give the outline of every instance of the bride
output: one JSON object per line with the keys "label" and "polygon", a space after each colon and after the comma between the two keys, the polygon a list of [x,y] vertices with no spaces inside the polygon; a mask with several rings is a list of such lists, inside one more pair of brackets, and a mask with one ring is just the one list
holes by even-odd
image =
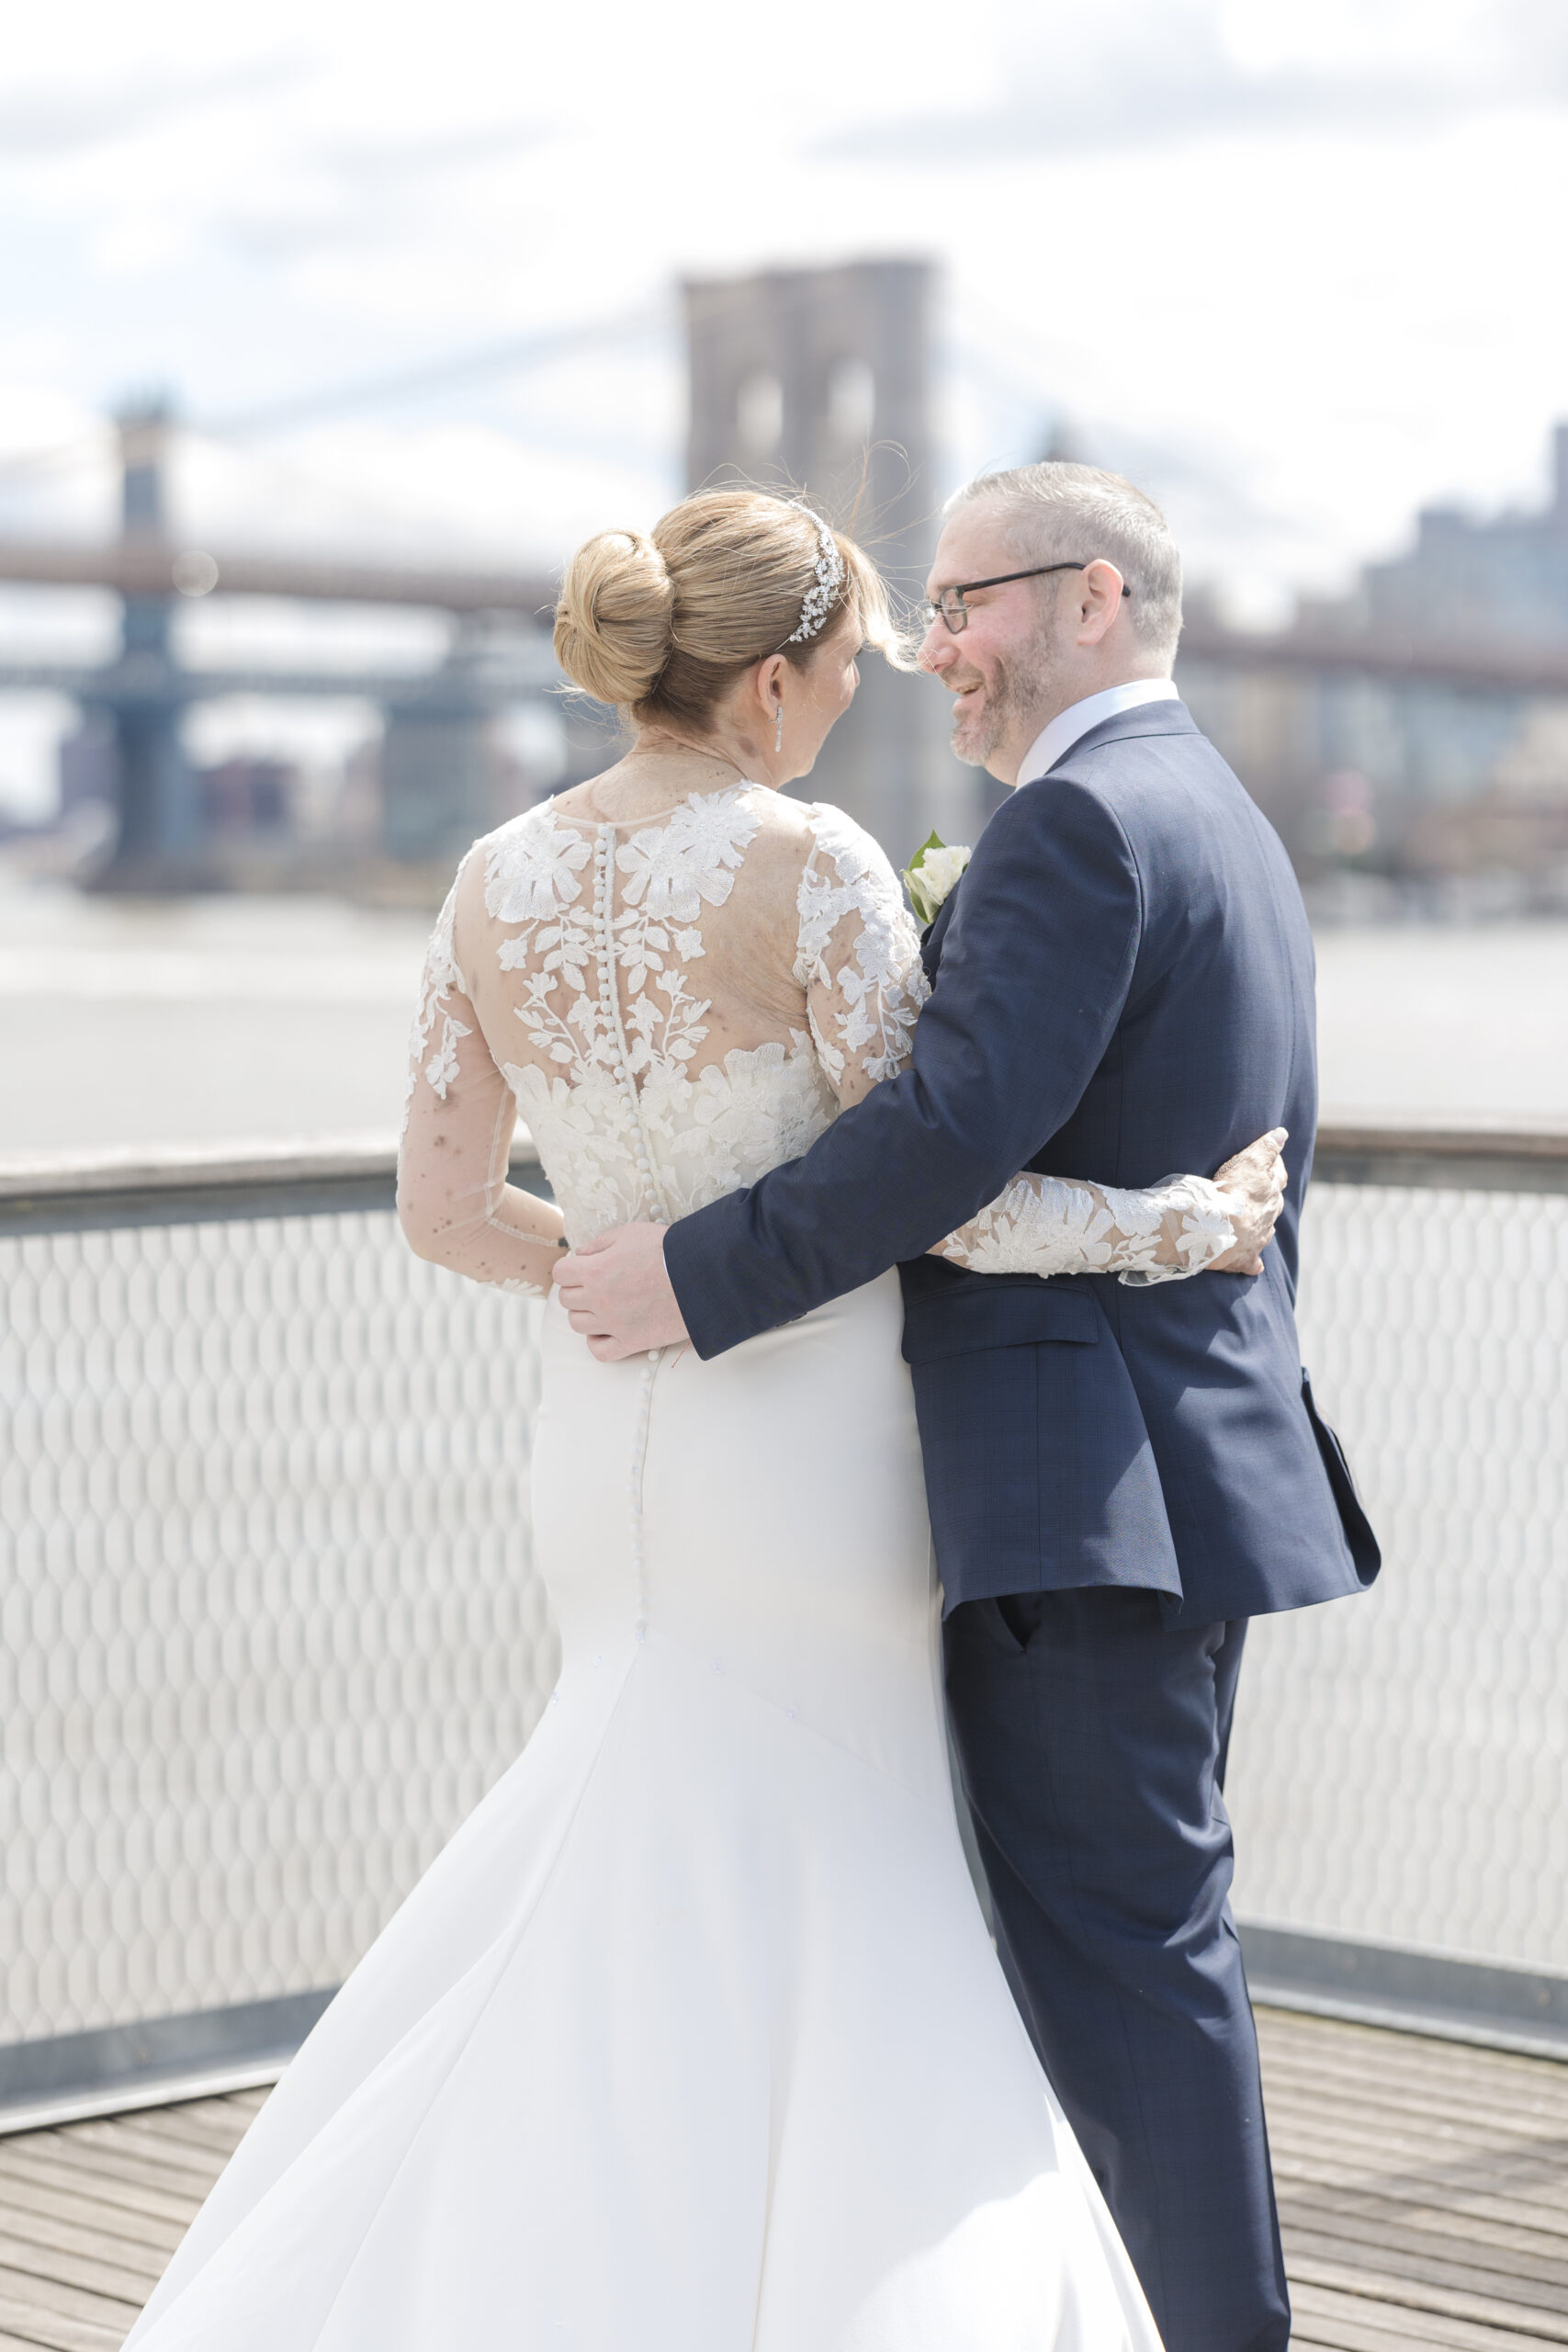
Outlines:
{"label": "bride", "polygon": [[[425,1876],[319,2023],[207,2204],[129,2341],[147,2352],[1159,2352],[1145,2301],[1010,1998],[967,1876],[951,1797],[934,1648],[937,1603],[896,1274],[706,1363],[682,1347],[622,1363],[598,1362],[553,1301],[543,1309],[544,1399],[534,1447],[535,1540],[564,1640],[563,1675],[536,1736]],[[466,857],[433,938],[415,1033],[399,1205],[414,1249],[472,1279],[545,1297],[558,1252],[630,1219],[675,1217],[801,1152],[840,1109],[901,1066],[925,989],[917,938],[882,851],[840,811],[785,797],[853,695],[862,642],[897,650],[881,583],[863,554],[797,504],[739,490],[692,497],[645,536],[601,534],[570,565],[555,631],[566,674],[636,720],[633,748],[604,774],[498,829]],[[1096,1268],[1145,1281],[1254,1267],[1273,1224],[1272,1138],[1219,1172],[1129,1193],[1029,1175],[938,1248],[970,1267],[1023,1275]],[[559,1207],[507,1185],[508,1148],[519,1111],[536,1137]]]}

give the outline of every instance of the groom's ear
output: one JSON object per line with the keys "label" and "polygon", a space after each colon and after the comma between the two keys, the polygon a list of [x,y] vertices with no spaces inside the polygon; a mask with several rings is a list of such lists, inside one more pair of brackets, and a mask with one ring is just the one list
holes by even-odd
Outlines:
{"label": "groom's ear", "polygon": [[1123,578],[1115,566],[1104,559],[1096,559],[1084,569],[1078,588],[1079,623],[1077,634],[1078,643],[1085,646],[1100,644],[1119,618],[1125,601]]}

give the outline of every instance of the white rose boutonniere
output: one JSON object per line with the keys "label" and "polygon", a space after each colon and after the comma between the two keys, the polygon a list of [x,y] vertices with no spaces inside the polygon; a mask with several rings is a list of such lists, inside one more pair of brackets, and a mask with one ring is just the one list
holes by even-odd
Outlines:
{"label": "white rose boutonniere", "polygon": [[934,831],[915,854],[902,875],[916,918],[925,927],[931,923],[969,863],[972,854],[969,845],[945,845]]}

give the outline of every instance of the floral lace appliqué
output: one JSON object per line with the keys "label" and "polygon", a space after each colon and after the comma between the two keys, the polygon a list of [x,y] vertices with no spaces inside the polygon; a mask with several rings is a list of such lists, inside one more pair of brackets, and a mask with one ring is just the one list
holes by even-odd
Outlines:
{"label": "floral lace appliqu\u00e9", "polygon": [[454,955],[454,924],[457,885],[455,881],[437,920],[426,955],[420,996],[410,1035],[402,1125],[406,1134],[410,1103],[418,1076],[422,1074],[443,1102],[457,1073],[457,1051],[459,1041],[472,1034],[469,1025],[456,1017],[446,1001],[451,990],[466,995],[466,984]]}
{"label": "floral lace appliqu\u00e9", "polygon": [[1196,1274],[1234,1246],[1235,1235],[1223,1193],[1206,1178],[1172,1177],[1147,1190],[1091,1189],[1059,1179],[1027,1172],[1014,1181],[997,1200],[942,1245],[941,1253],[974,1272],[1037,1275],[1115,1270],[1124,1283],[1147,1284]]}
{"label": "floral lace appliqu\u00e9", "polygon": [[840,810],[821,806],[811,812],[815,842],[801,878],[797,899],[798,935],[795,976],[800,986],[827,995],[836,1035],[825,1035],[822,1013],[814,999],[810,1023],[818,1055],[836,1084],[842,1081],[848,1061],[854,1059],[873,1084],[897,1072],[908,1058],[914,1023],[929,989],[920,958],[919,937],[886,857],[866,834]]}
{"label": "floral lace appliqu\u00e9", "polygon": [[703,903],[720,907],[728,901],[746,849],[758,831],[758,817],[742,804],[740,787],[712,796],[694,795],[662,824],[637,831],[618,851],[615,863],[626,880],[624,892],[628,915],[635,910],[645,922],[693,923],[700,917]]}

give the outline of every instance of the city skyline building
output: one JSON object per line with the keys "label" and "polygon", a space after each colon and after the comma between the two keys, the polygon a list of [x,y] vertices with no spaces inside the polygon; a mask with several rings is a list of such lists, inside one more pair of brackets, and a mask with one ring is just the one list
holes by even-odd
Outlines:
{"label": "city skyline building", "polygon": [[1568,646],[1568,422],[1558,422],[1551,437],[1551,490],[1545,506],[1480,517],[1451,503],[1421,508],[1415,518],[1415,543],[1403,554],[1364,566],[1355,588],[1344,599],[1303,599],[1298,610],[1303,624],[1372,631],[1382,637],[1468,645],[1485,641]]}
{"label": "city skyline building", "polygon": [[[1525,877],[1544,904],[1568,897],[1568,698],[1540,692],[1475,691],[1436,675],[1378,678],[1333,670],[1248,673],[1191,658],[1178,664],[1190,707],[1276,824],[1301,868],[1349,864],[1419,877],[1487,872]],[[1447,503],[1420,510],[1407,550],[1365,566],[1348,595],[1300,602],[1293,634],[1314,647],[1370,642],[1456,658],[1487,648],[1507,656],[1568,653],[1568,422],[1552,432],[1551,494],[1542,507],[1481,517]]]}

